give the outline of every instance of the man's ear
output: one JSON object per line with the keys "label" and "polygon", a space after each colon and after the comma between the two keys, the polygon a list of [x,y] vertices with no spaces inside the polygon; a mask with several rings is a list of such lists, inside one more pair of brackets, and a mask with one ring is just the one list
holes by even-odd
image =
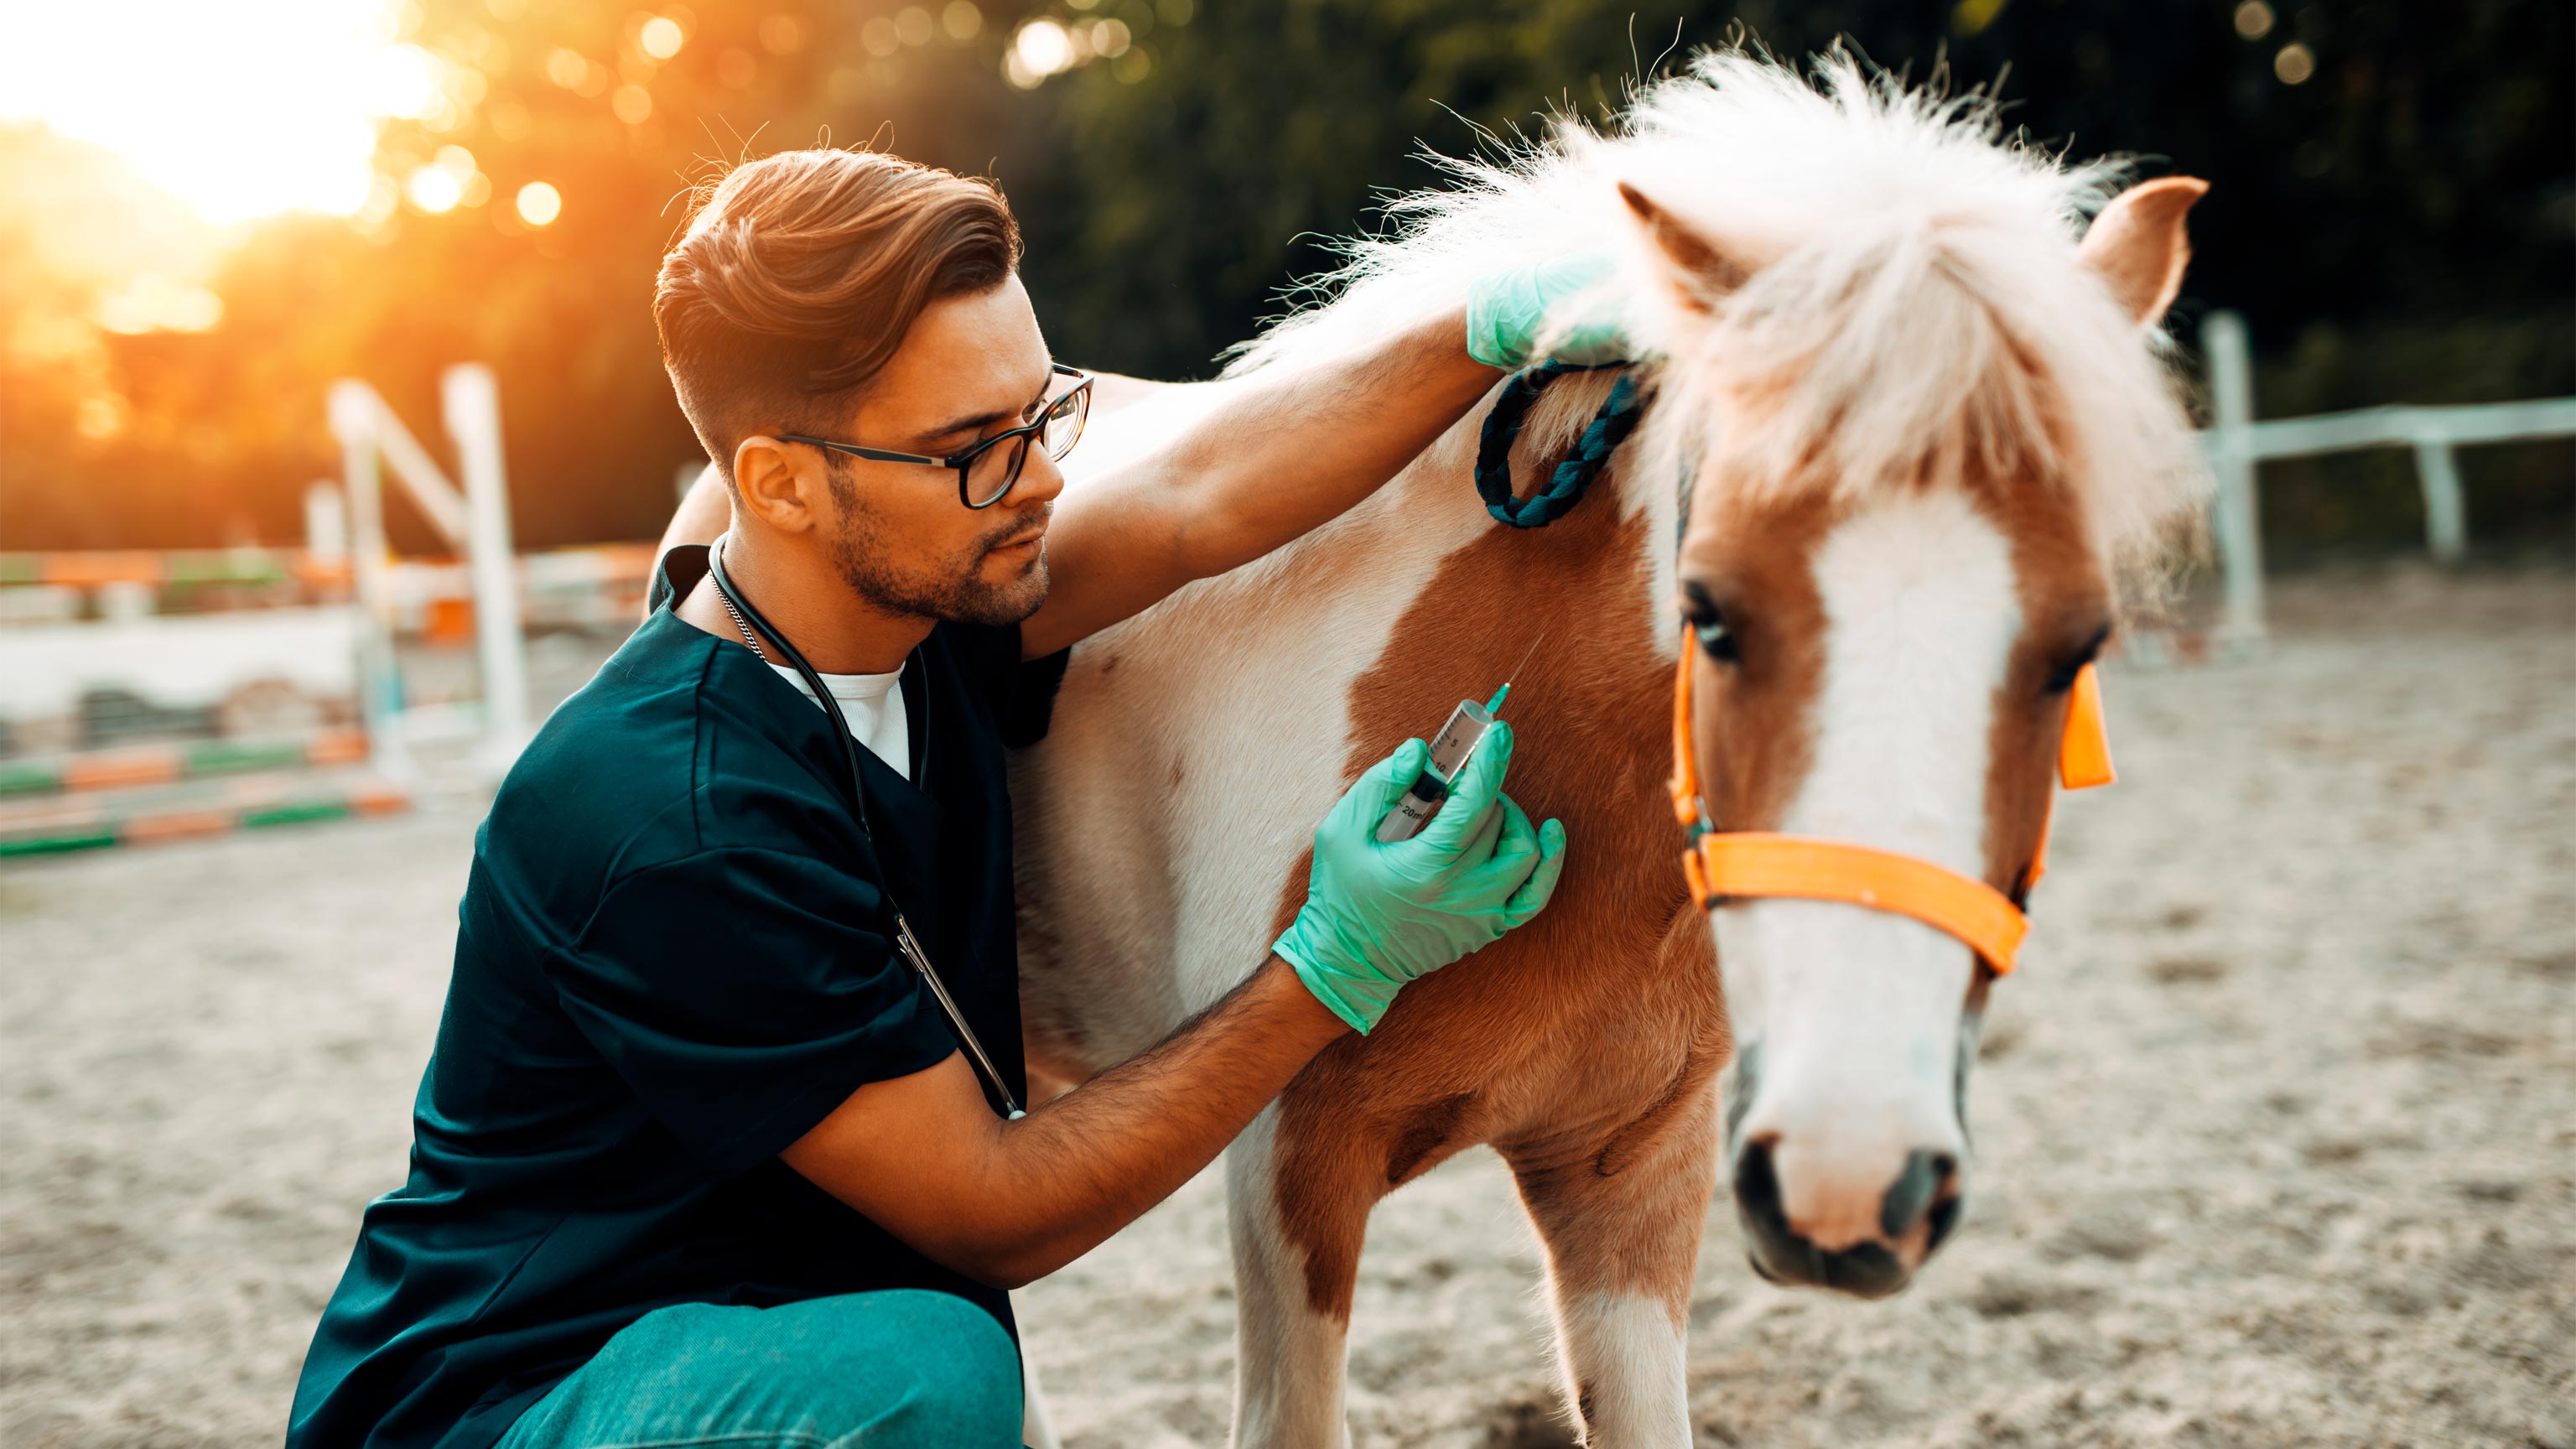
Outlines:
{"label": "man's ear", "polygon": [[2191,253],[2183,219],[2194,203],[2209,189],[2206,182],[2190,177],[2167,177],[2134,186],[2111,200],[2096,217],[2079,246],[2082,263],[2100,277],[2112,295],[2142,326],[2156,326],[2177,294]]}
{"label": "man's ear", "polygon": [[732,460],[737,506],[771,527],[790,534],[815,527],[820,497],[826,486],[818,449],[787,444],[767,435],[752,435],[738,443]]}
{"label": "man's ear", "polygon": [[1717,302],[1749,280],[1753,269],[1694,226],[1680,218],[1624,180],[1617,188],[1656,265],[1655,270],[1679,305],[1693,313],[1706,314]]}

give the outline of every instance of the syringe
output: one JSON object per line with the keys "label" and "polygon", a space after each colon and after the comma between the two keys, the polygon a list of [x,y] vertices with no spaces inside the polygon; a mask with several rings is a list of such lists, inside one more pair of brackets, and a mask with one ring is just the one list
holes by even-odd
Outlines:
{"label": "syringe", "polygon": [[[1412,838],[1436,813],[1449,794],[1449,787],[1495,723],[1512,687],[1508,679],[1484,705],[1462,699],[1430,746],[1430,756],[1423,771],[1383,819],[1375,832],[1375,840],[1387,844]],[[1534,640],[1514,674],[1534,655],[1538,640]]]}

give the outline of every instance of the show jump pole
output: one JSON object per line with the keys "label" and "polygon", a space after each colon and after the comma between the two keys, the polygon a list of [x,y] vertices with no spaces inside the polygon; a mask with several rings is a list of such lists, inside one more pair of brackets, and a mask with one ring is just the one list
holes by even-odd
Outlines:
{"label": "show jump pole", "polygon": [[331,426],[342,448],[353,567],[365,626],[361,631],[360,692],[375,765],[390,779],[415,774],[402,748],[402,695],[393,647],[394,604],[383,515],[380,464],[390,471],[434,528],[466,557],[472,585],[483,701],[483,731],[476,764],[493,776],[505,771],[532,733],[516,568],[509,520],[496,380],[488,367],[469,363],[451,367],[441,377],[444,418],[465,484],[459,489],[369,384],[349,378],[332,383],[327,404]]}

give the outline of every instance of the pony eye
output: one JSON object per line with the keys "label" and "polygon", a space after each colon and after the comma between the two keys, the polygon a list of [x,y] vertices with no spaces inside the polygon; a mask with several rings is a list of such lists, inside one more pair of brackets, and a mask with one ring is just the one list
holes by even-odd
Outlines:
{"label": "pony eye", "polygon": [[1699,646],[1711,658],[1723,664],[1740,662],[1740,650],[1735,634],[1719,607],[1697,583],[1690,583],[1683,586],[1681,611]]}
{"label": "pony eye", "polygon": [[1722,663],[1740,663],[1740,651],[1734,632],[1720,613],[1711,607],[1702,615],[1691,618],[1690,623],[1699,647],[1711,658]]}

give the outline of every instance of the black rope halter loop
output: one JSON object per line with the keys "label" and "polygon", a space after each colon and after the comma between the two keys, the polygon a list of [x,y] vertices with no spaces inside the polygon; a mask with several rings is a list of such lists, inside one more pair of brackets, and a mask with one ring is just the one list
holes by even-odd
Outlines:
{"label": "black rope halter loop", "polygon": [[[1514,528],[1541,528],[1561,517],[1579,502],[1611,455],[1641,419],[1644,400],[1627,363],[1577,364],[1549,360],[1511,375],[1482,425],[1474,478],[1480,498],[1493,518]],[[1513,497],[1510,451],[1540,394],[1561,375],[1605,367],[1622,368],[1609,394],[1569,456],[1555,466],[1545,486],[1524,499]]]}

